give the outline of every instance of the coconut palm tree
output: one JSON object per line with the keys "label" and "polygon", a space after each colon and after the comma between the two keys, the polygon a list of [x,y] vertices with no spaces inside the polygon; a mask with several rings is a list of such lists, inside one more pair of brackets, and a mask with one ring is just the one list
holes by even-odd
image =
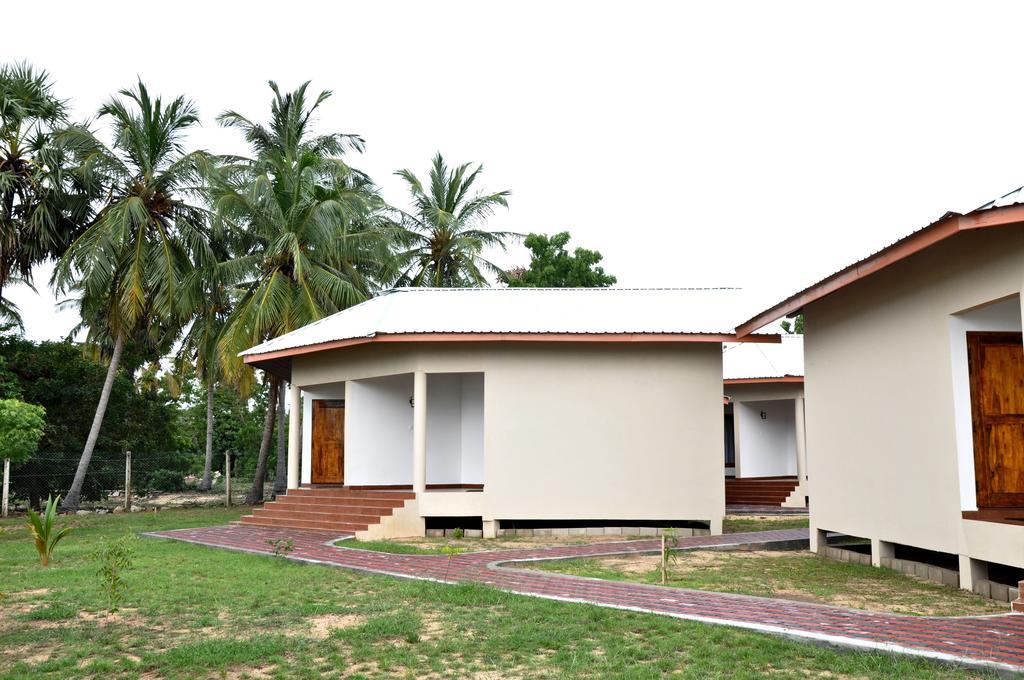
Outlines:
{"label": "coconut palm tree", "polygon": [[483,170],[481,165],[470,171],[470,164],[463,164],[453,169],[449,168],[441,154],[437,153],[431,163],[428,190],[412,171],[404,169],[395,173],[407,183],[414,204],[411,213],[400,213],[400,223],[404,229],[407,248],[401,256],[405,267],[396,285],[440,287],[488,286],[485,271],[501,277],[505,274],[502,269],[482,256],[484,248],[505,248],[507,240],[519,236],[511,232],[489,231],[484,227],[498,206],[507,208],[508,190],[491,193],[473,192],[473,187]]}
{"label": "coconut palm tree", "polygon": [[204,263],[211,258],[206,237],[206,211],[194,202],[206,156],[200,152],[186,152],[182,144],[183,133],[198,122],[198,112],[192,103],[181,96],[165,105],[159,97],[153,99],[141,80],[134,89],[125,89],[99,109],[99,119],[110,121],[114,140],[108,147],[88,128],[75,125],[60,133],[60,141],[80,159],[80,174],[104,190],[105,199],[84,232],[73,241],[55,269],[54,282],[59,291],[76,291],[83,319],[90,325],[90,339],[110,348],[109,365],[93,422],[71,486],[61,508],[76,509],[84,479],[99,435],[113,383],[127,340],[150,339],[156,344],[181,327],[180,291],[195,262]]}
{"label": "coconut palm tree", "polygon": [[84,186],[71,170],[73,163],[67,151],[54,141],[54,132],[67,124],[65,103],[54,95],[48,74],[25,63],[0,65],[0,317],[21,325],[17,307],[2,297],[3,289],[10,284],[25,283],[31,285],[32,269],[38,263],[60,255],[89,218],[90,201]]}
{"label": "coconut palm tree", "polygon": [[[312,117],[331,93],[326,90],[310,101],[306,95],[308,82],[286,95],[271,81],[273,96],[269,123],[261,124],[231,110],[220,115],[220,124],[242,130],[252,150],[252,158],[229,159],[211,177],[211,195],[216,227],[235,235],[233,260],[222,265],[227,279],[235,281],[233,306],[219,344],[221,359],[229,375],[241,370],[237,353],[260,342],[295,329],[364,300],[384,280],[395,276],[383,212],[384,205],[371,181],[342,160],[344,153],[363,150],[362,138],[340,133],[317,135],[312,131]],[[267,414],[253,483],[246,500],[254,504],[263,500],[263,486],[281,380],[270,375]]]}

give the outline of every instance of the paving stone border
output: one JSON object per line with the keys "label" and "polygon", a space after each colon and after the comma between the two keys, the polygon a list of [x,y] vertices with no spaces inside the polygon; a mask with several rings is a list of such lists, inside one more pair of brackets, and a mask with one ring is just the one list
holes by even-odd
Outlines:
{"label": "paving stone border", "polygon": [[[475,582],[520,595],[655,614],[704,623],[724,625],[812,642],[861,650],[905,654],[973,667],[1024,673],[1024,615],[1008,613],[985,616],[930,617],[889,614],[787,600],[691,590],[639,583],[612,581],[501,566],[513,562],[656,552],[661,547],[658,538],[537,548],[466,553],[455,557],[381,553],[333,545],[340,537],[333,532],[236,525],[153,532],[151,536],[270,556],[269,539],[292,539],[295,550],[285,559],[344,568],[365,573],[446,583]],[[748,544],[808,540],[807,528],[710,536],[698,536],[679,540],[682,549],[721,549]]]}
{"label": "paving stone border", "polygon": [[[497,530],[497,536],[515,537],[566,536],[637,536],[660,537],[663,533],[662,527],[610,526],[608,527],[581,527],[559,528],[510,528]],[[695,536],[710,536],[710,529],[680,527],[676,529],[676,536],[680,538],[687,538]]]}

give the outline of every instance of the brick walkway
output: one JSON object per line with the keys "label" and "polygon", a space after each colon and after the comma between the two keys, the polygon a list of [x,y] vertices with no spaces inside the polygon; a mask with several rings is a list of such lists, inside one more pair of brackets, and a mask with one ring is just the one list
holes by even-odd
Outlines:
{"label": "brick walkway", "polygon": [[[690,620],[732,626],[861,649],[887,651],[1006,670],[1024,671],[1024,616],[1016,614],[952,618],[903,616],[782,600],[577,577],[499,566],[506,562],[644,552],[660,550],[660,539],[533,549],[466,553],[453,558],[449,568],[447,556],[390,554],[332,546],[333,535],[318,531],[230,525],[158,532],[149,535],[235,550],[265,554],[271,552],[267,539],[288,538],[294,540],[292,559],[405,578],[443,580],[447,569],[449,580],[478,582],[523,595],[654,613]],[[807,539],[806,528],[679,539],[681,549]]]}

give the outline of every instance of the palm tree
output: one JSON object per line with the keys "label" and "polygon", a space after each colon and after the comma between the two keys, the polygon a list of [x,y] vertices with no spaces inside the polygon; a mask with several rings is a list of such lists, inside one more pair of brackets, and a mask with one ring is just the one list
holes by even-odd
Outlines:
{"label": "palm tree", "polygon": [[2,298],[3,289],[9,284],[24,283],[31,285],[32,269],[36,264],[61,254],[88,219],[90,202],[82,184],[71,170],[72,162],[66,150],[54,142],[54,131],[67,123],[65,103],[54,95],[48,74],[25,63],[0,65],[0,317],[21,325],[17,307]]}
{"label": "palm tree", "polygon": [[409,247],[401,254],[405,268],[398,281],[398,286],[459,287],[488,285],[484,270],[503,277],[503,270],[482,256],[484,248],[499,247],[504,250],[508,239],[518,237],[513,232],[489,231],[483,227],[498,206],[507,208],[508,190],[492,193],[470,192],[483,169],[481,164],[471,171],[469,163],[450,170],[441,154],[437,153],[431,162],[429,192],[411,170],[404,169],[394,173],[406,180],[413,202],[413,212],[401,214],[400,222],[405,230],[405,244]]}
{"label": "palm tree", "polygon": [[59,291],[76,290],[84,319],[90,326],[90,338],[110,348],[109,366],[90,432],[69,491],[61,508],[77,508],[82,486],[99,434],[113,383],[127,340],[142,338],[156,343],[181,326],[179,292],[195,261],[204,262],[210,258],[205,234],[206,212],[187,200],[196,190],[206,156],[200,152],[186,152],[182,145],[183,133],[198,122],[198,112],[192,103],[180,96],[164,106],[160,98],[152,98],[142,81],[133,90],[125,89],[99,110],[99,118],[111,121],[114,142],[108,147],[84,126],[72,126],[60,134],[62,142],[80,158],[82,176],[103,187],[106,198],[83,233],[75,239],[57,265],[53,280]]}
{"label": "palm tree", "polygon": [[[228,159],[210,180],[216,227],[235,235],[235,259],[222,265],[228,279],[236,282],[234,303],[220,342],[220,357],[229,375],[240,370],[237,353],[260,342],[295,329],[364,300],[382,280],[395,278],[387,232],[381,215],[384,205],[370,180],[341,160],[346,152],[363,150],[363,140],[354,134],[313,135],[311,120],[320,105],[332,94],[326,90],[311,101],[306,98],[307,83],[286,95],[271,81],[273,96],[269,123],[257,123],[232,110],[220,115],[221,124],[242,130],[254,154],[251,158]],[[270,375],[267,411],[254,480],[246,502],[260,503],[281,381]]]}

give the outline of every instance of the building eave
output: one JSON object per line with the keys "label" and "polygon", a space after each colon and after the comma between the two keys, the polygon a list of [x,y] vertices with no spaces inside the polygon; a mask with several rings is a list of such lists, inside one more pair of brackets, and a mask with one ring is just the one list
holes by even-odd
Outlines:
{"label": "building eave", "polygon": [[733,333],[399,333],[395,334],[381,334],[306,345],[269,352],[248,354],[243,355],[244,364],[264,370],[290,381],[292,359],[297,356],[375,343],[501,342],[514,343],[530,342],[619,343],[713,343],[734,342],[781,343],[780,334],[749,334],[741,338]]}
{"label": "building eave", "polygon": [[797,314],[807,305],[936,244],[960,233],[977,229],[1003,226],[1024,222],[1024,205],[1018,204],[1005,207],[974,211],[968,214],[949,213],[932,224],[837,272],[760,313],[737,327],[736,334],[742,338],[780,318]]}

